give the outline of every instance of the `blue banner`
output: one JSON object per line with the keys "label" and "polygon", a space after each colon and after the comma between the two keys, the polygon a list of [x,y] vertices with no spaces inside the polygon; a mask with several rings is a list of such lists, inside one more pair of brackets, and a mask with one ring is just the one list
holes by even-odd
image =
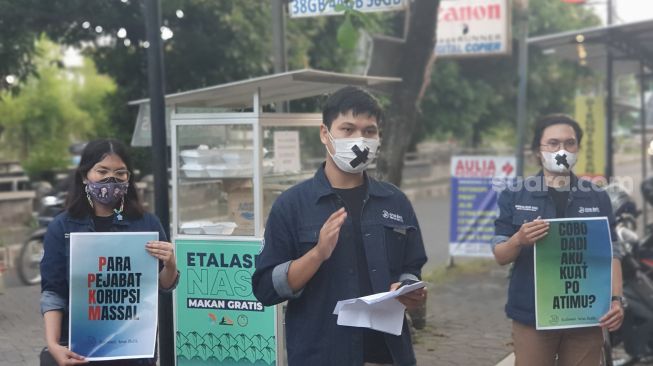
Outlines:
{"label": "blue banner", "polygon": [[146,252],[145,245],[148,241],[158,240],[158,232],[121,233],[70,233],[70,273],[69,344],[72,351],[85,357],[88,361],[154,357],[157,327],[158,310],[158,260]]}
{"label": "blue banner", "polygon": [[467,256],[492,257],[490,242],[494,234],[494,222],[498,214],[497,202],[498,192],[493,188],[497,181],[511,179],[515,176],[513,157],[457,156],[452,158],[451,167],[451,191],[449,252],[451,256]]}

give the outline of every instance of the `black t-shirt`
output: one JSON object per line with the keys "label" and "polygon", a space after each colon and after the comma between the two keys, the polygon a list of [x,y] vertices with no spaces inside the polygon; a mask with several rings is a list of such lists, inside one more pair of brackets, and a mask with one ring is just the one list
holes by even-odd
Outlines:
{"label": "black t-shirt", "polygon": [[548,193],[552,199],[555,205],[556,211],[556,218],[565,218],[565,211],[568,204],[569,196],[569,186],[565,187],[557,188],[551,187],[547,187]]}
{"label": "black t-shirt", "polygon": [[96,233],[97,232],[110,232],[113,225],[114,215],[104,217],[100,216],[93,216],[93,219]]}
{"label": "black t-shirt", "polygon": [[[334,189],[337,194],[343,201],[348,215],[352,220],[353,230],[351,243],[346,243],[355,247],[354,253],[356,258],[359,286],[361,291],[360,296],[365,296],[373,293],[363,241],[360,221],[365,198],[367,195],[367,184],[349,189]],[[384,338],[383,333],[367,328],[362,328],[363,334],[363,352],[364,362],[377,363],[393,363],[393,360]]]}

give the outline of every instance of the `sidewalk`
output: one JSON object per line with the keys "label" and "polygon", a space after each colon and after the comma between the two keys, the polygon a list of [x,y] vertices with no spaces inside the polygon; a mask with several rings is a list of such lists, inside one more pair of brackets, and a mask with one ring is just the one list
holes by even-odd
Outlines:
{"label": "sidewalk", "polygon": [[39,364],[38,355],[45,344],[42,319],[39,307],[40,286],[29,287],[20,285],[13,271],[7,271],[4,275],[6,286],[4,294],[0,294],[0,366],[34,366]]}
{"label": "sidewalk", "polygon": [[471,260],[458,262],[453,269],[437,270],[435,278],[424,278],[433,282],[429,287],[427,324],[424,330],[416,331],[414,341],[418,365],[429,365],[494,366],[512,352],[511,326],[505,315],[504,310],[507,293],[507,267],[500,267],[492,261]]}
{"label": "sidewalk", "polygon": [[[506,299],[507,269],[499,266],[490,261],[473,261],[461,261],[451,270],[436,269],[435,276],[430,277],[427,324],[425,329],[415,333],[415,349],[419,365],[438,365],[493,366],[511,352],[510,325],[502,311]],[[4,294],[0,294],[0,366],[38,366],[38,353],[44,345],[42,322],[39,310],[39,286],[26,287],[18,284],[14,274],[10,272],[5,274],[7,285]]]}

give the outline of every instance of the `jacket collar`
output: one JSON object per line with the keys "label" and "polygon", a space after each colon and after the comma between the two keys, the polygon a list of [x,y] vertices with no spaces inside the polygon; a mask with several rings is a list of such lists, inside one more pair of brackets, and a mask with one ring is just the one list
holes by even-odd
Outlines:
{"label": "jacket collar", "polygon": [[[82,225],[94,226],[93,220],[92,219],[90,215],[85,216],[81,218],[77,218],[73,217],[68,214],[67,216],[67,220],[74,223]],[[113,221],[113,225],[125,226],[129,226],[130,224],[129,220],[127,220],[123,215],[123,220],[117,220],[116,216],[114,214]]]}
{"label": "jacket collar", "polygon": [[[335,194],[332,187],[325,174],[325,163],[322,163],[318,170],[316,172],[313,179],[313,186],[315,194],[315,202],[316,202],[323,197]],[[367,191],[369,196],[385,197],[390,196],[394,193],[385,187],[379,182],[368,176],[367,172],[363,172],[364,182],[367,186]]]}
{"label": "jacket collar", "polygon": [[[598,187],[589,181],[583,179],[579,179],[572,171],[570,174],[570,196],[573,198],[589,197],[591,189],[592,190],[600,189]],[[531,191],[532,196],[543,197],[548,195],[544,178],[543,172],[541,169],[537,175],[527,178],[523,185],[528,186],[528,181],[536,180],[534,187],[538,187],[537,183],[541,189]]]}

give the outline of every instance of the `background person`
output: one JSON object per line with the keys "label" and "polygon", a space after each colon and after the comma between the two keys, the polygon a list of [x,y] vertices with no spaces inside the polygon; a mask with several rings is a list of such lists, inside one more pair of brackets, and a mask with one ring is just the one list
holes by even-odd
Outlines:
{"label": "background person", "polygon": [[[614,237],[615,220],[608,195],[590,182],[576,177],[571,170],[575,164],[583,133],[578,123],[568,116],[556,114],[544,117],[536,123],[531,149],[543,168],[536,176],[527,178],[515,189],[509,187],[500,194],[498,203],[501,214],[495,223],[495,236],[493,240],[493,251],[496,261],[502,265],[514,262],[509,284],[508,301],[505,308],[507,316],[513,320],[513,339],[517,366],[551,366],[555,364],[556,353],[559,357],[557,365],[594,366],[599,364],[603,339],[603,333],[600,327],[590,327],[555,330],[535,330],[535,303],[533,245],[548,233],[549,223],[543,219],[559,218],[607,216]],[[619,328],[623,320],[622,287],[621,265],[617,253],[617,246],[613,244],[612,277],[612,300],[610,310],[600,320],[601,327],[612,331]],[[598,207],[598,210],[584,210],[585,207]]]}
{"label": "background person", "polygon": [[[383,115],[377,100],[361,88],[345,87],[329,97],[323,110],[323,123],[320,127],[320,138],[326,149],[326,162],[319,168],[314,177],[287,190],[275,201],[267,222],[262,252],[258,257],[252,283],[255,296],[267,307],[288,300],[286,316],[286,342],[289,366],[320,365],[361,365],[365,363],[411,365],[416,363],[409,331],[405,318],[402,334],[397,336],[364,328],[339,326],[333,311],[337,301],[395,289],[405,279],[418,280],[422,267],[427,260],[417,219],[410,202],[396,186],[371,179],[364,171],[374,159],[379,145],[378,123]],[[398,298],[407,308],[414,308],[426,302],[426,292],[422,288]]]}
{"label": "background person", "polygon": [[[159,287],[163,290],[170,291],[177,285],[178,275],[172,244],[168,242],[159,220],[153,215],[145,212],[139,199],[131,172],[132,167],[124,145],[118,141],[104,139],[89,142],[84,149],[69,192],[67,196],[66,209],[50,223],[44,241],[44,256],[41,262],[41,310],[45,323],[45,336],[49,352],[57,365],[71,365],[87,363],[82,356],[75,354],[66,347],[68,337],[69,261],[69,234],[73,232],[137,232],[150,231],[159,232],[160,240],[146,243],[145,249],[160,262]],[[91,364],[112,365],[150,365],[156,363],[156,358],[94,362]],[[112,192],[119,191],[121,194],[103,195],[103,191]]]}

